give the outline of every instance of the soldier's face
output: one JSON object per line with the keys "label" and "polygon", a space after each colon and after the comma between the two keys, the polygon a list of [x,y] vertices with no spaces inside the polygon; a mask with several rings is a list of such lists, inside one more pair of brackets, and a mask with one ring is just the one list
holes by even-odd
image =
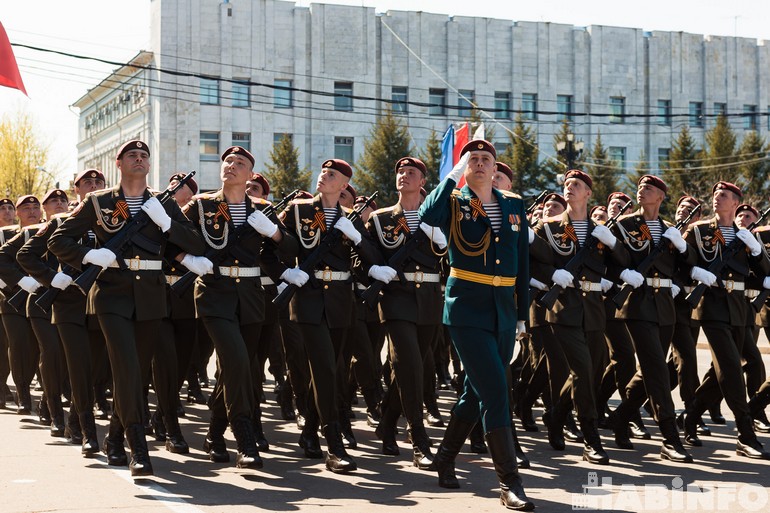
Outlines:
{"label": "soldier's face", "polygon": [[411,166],[404,166],[399,168],[396,174],[396,189],[402,193],[412,193],[419,192],[420,188],[424,186],[426,182],[425,178],[419,168]]}
{"label": "soldier's face", "polygon": [[649,184],[643,184],[638,187],[637,194],[637,202],[641,205],[650,205],[661,204],[666,194],[661,189]]}
{"label": "soldier's face", "polygon": [[609,203],[607,209],[607,213],[608,217],[613,217],[619,212],[626,202],[625,200],[618,198],[613,198]]}
{"label": "soldier's face", "polygon": [[577,205],[586,204],[591,196],[592,190],[584,181],[577,178],[568,178],[564,184],[564,193],[563,195],[569,204],[573,204]]}
{"label": "soldier's face", "polygon": [[355,199],[347,188],[344,188],[340,193],[339,202],[341,206],[348,208],[352,208],[354,204]]}
{"label": "soldier's face", "polygon": [[262,186],[259,182],[253,181],[248,181],[246,192],[248,196],[254,199],[266,199],[266,195],[264,193]]}
{"label": "soldier's face", "polygon": [[333,168],[323,168],[320,173],[317,182],[317,192],[324,194],[340,194],[342,190],[346,187],[349,181],[349,178]]}
{"label": "soldier's face", "polygon": [[509,191],[512,189],[512,182],[505,173],[499,171],[495,171],[492,184],[495,189]]}
{"label": "soldier's face", "polygon": [[148,175],[150,167],[149,153],[143,150],[135,149],[126,152],[116,162],[118,168],[122,174],[139,175]]}
{"label": "soldier's face", "polygon": [[13,205],[9,204],[0,205],[0,226],[5,226],[13,224],[15,220],[16,211]]}
{"label": "soldier's face", "polygon": [[471,186],[476,186],[491,185],[496,166],[494,156],[490,153],[486,151],[471,151],[471,153],[465,173],[466,182]]}
{"label": "soldier's face", "polygon": [[758,217],[752,211],[743,210],[736,215],[735,221],[736,225],[740,228],[746,229],[753,223],[757,221]]}
{"label": "soldier's face", "polygon": [[220,172],[220,178],[223,184],[232,185],[245,185],[247,181],[251,176],[253,166],[250,160],[243,156],[231,153],[227,155],[221,165]]}
{"label": "soldier's face", "polygon": [[39,203],[26,203],[19,206],[17,210],[17,214],[21,227],[40,222],[41,217],[41,207]]}
{"label": "soldier's face", "polygon": [[591,219],[598,224],[604,224],[609,219],[607,211],[600,209],[596,209],[591,215]]}
{"label": "soldier's face", "polygon": [[[688,217],[690,213],[696,206],[691,203],[685,201],[679,204],[676,211],[675,216],[675,220],[677,223],[684,220]],[[694,217],[692,221],[693,222],[697,221],[700,217],[699,215]]]}
{"label": "soldier's face", "polygon": [[[186,183],[185,185],[174,194],[174,199],[178,206],[182,207],[188,204],[194,195],[192,191]],[[169,189],[177,186],[179,182],[176,180],[172,180],[169,184]]]}
{"label": "soldier's face", "polygon": [[733,213],[739,204],[739,197],[731,191],[723,189],[720,189],[714,192],[712,200],[712,206],[714,211],[724,214],[725,213]]}
{"label": "soldier's face", "polygon": [[100,178],[84,177],[74,186],[75,193],[81,201],[89,192],[95,192],[93,191],[104,189],[105,185],[104,180]]}
{"label": "soldier's face", "polygon": [[564,212],[565,208],[560,202],[554,200],[550,200],[546,202],[542,211],[542,215],[544,218],[548,218],[560,215]]}
{"label": "soldier's face", "polygon": [[62,213],[67,212],[68,208],[68,199],[64,196],[59,196],[48,199],[43,206],[47,219],[49,219],[54,215]]}

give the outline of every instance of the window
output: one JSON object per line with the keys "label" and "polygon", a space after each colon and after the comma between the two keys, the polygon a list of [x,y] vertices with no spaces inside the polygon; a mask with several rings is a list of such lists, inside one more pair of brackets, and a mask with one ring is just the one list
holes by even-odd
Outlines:
{"label": "window", "polygon": [[274,133],[273,142],[274,145],[279,144],[285,135],[288,137],[290,142],[293,142],[293,134],[289,133]]}
{"label": "window", "polygon": [[353,99],[352,101],[353,86],[352,82],[334,82],[334,89],[335,96],[334,101],[334,108],[338,111],[353,111]]}
{"label": "window", "polygon": [[392,112],[397,113],[404,114],[408,113],[408,87],[402,87],[392,86]]}
{"label": "window", "polygon": [[663,126],[671,126],[671,100],[663,100],[659,99],[657,102],[657,124]]}
{"label": "window", "polygon": [[689,102],[689,125],[692,127],[703,127],[704,122],[703,119],[703,102]]}
{"label": "window", "polygon": [[352,165],[353,163],[353,151],[354,137],[343,137],[335,136],[334,141],[334,157],[345,161]]}
{"label": "window", "polygon": [[757,118],[757,106],[745,104],[743,107],[744,114],[743,119],[743,128],[746,130],[757,130],[758,125]]}
{"label": "window", "polygon": [[667,147],[663,148],[658,148],[658,166],[660,169],[667,168],[669,164],[670,154],[670,148]]}
{"label": "window", "polygon": [[726,115],[727,113],[727,104],[725,103],[714,103],[714,112],[715,116]]}
{"label": "window", "polygon": [[242,133],[234,132],[232,135],[232,144],[235,146],[240,146],[249,151],[251,151],[250,142],[251,136],[250,138],[250,133]]}
{"label": "window", "polygon": [[473,107],[473,103],[475,103],[474,94],[474,90],[458,90],[458,116],[460,117],[467,118],[471,116],[472,111]]}
{"label": "window", "polygon": [[611,123],[620,124],[624,123],[625,111],[625,97],[610,97],[610,111],[609,122]]}
{"label": "window", "polygon": [[446,89],[438,89],[430,88],[429,91],[429,115],[434,116],[444,116],[446,115],[445,111]]}
{"label": "window", "polygon": [[202,132],[200,134],[200,160],[219,160],[219,132]]}
{"label": "window", "polygon": [[537,120],[537,94],[533,93],[524,93],[522,96],[522,111],[523,119],[528,120]]}
{"label": "window", "polygon": [[274,90],[274,107],[279,108],[292,108],[292,92],[290,88],[292,87],[292,80],[275,79],[273,84],[277,87]]}
{"label": "window", "polygon": [[626,147],[610,147],[608,153],[610,160],[614,161],[615,165],[620,168],[624,170],[626,169]]}
{"label": "window", "polygon": [[233,89],[232,90],[232,105],[235,107],[249,107],[250,103],[250,89],[248,83],[241,82],[237,82],[232,84]]}
{"label": "window", "polygon": [[494,117],[497,119],[511,119],[511,94],[507,92],[495,92],[495,110]]}
{"label": "window", "polygon": [[570,122],[573,121],[573,95],[557,95],[557,121],[566,121]]}
{"label": "window", "polygon": [[203,104],[219,104],[219,80],[208,78],[201,78],[200,87],[200,102]]}

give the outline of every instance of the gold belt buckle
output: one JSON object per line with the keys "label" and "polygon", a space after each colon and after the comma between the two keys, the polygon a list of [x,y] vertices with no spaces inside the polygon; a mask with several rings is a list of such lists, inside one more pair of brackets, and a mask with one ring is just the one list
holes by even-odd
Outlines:
{"label": "gold belt buckle", "polygon": [[417,283],[422,283],[423,281],[423,271],[416,271],[414,274],[414,282]]}
{"label": "gold belt buckle", "polygon": [[332,281],[333,277],[333,271],[329,270],[324,270],[322,279],[324,282],[328,282]]}
{"label": "gold belt buckle", "polygon": [[655,288],[660,288],[661,284],[660,278],[656,276],[652,278],[652,287]]}
{"label": "gold belt buckle", "polygon": [[235,266],[231,266],[229,269],[229,277],[234,278],[240,277],[239,276],[239,267]]}
{"label": "gold belt buckle", "polygon": [[734,280],[727,280],[723,283],[725,284],[725,288],[728,292],[732,292],[734,289],[734,284],[735,284]]}
{"label": "gold belt buckle", "polygon": [[129,269],[133,271],[138,271],[142,268],[140,263],[142,261],[138,258],[133,258],[129,259]]}
{"label": "gold belt buckle", "polygon": [[580,283],[580,287],[581,291],[586,292],[590,292],[591,290],[591,282],[585,280],[581,280]]}
{"label": "gold belt buckle", "polygon": [[494,275],[492,279],[492,285],[496,287],[500,286],[502,283],[502,277],[498,275]]}

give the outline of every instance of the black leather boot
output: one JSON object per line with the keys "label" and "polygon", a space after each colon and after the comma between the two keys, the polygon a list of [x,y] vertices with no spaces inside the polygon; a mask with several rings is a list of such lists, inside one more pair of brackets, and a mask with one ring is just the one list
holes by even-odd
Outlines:
{"label": "black leather boot", "polygon": [[533,406],[536,399],[528,384],[520,383],[518,388],[516,404],[514,411],[519,420],[523,429],[529,432],[538,432],[539,429],[535,422],[532,411]]}
{"label": "black leather boot", "polygon": [[129,465],[130,472],[132,477],[144,477],[153,475],[153,470],[149,456],[144,425],[137,423],[129,425],[126,429],[126,436],[131,453],[131,459]]}
{"label": "black leather boot", "polygon": [[721,401],[711,406],[708,410],[711,420],[714,424],[718,424],[722,425],[726,424],[726,418],[722,415],[721,410]]}
{"label": "black leather boot", "polygon": [[65,431],[64,435],[68,442],[74,445],[81,445],[84,439],[83,432],[79,417],[77,410],[74,406],[71,406],[68,413],[66,423]]}
{"label": "black leather boot", "polygon": [[377,391],[375,387],[372,387],[361,390],[366,406],[367,415],[366,420],[369,427],[375,428],[378,426],[381,416],[377,395]]}
{"label": "black leather boot", "polygon": [[563,429],[563,433],[565,440],[575,443],[584,443],[584,438],[583,434],[576,424],[575,419],[572,413],[573,412],[569,412],[565,418],[565,424]]}
{"label": "black leather boot", "polygon": [[421,470],[435,470],[434,459],[432,452],[428,435],[422,422],[410,427],[413,448],[413,465]]}
{"label": "black leather boot", "polygon": [[750,415],[746,414],[736,418],[736,424],[739,434],[736,450],[738,455],[754,459],[759,459],[770,460],[770,452],[766,451],[758,440],[753,429],[753,421]]}
{"label": "black leather boot", "polygon": [[263,462],[259,454],[253,429],[252,419],[244,415],[232,419],[231,428],[236,439],[237,447],[236,467],[240,468],[261,469],[263,466]]}
{"label": "black leather boot", "polygon": [[[28,385],[17,388],[17,394],[16,398],[17,408],[17,414],[22,415],[30,415],[32,411],[32,401],[30,392],[29,385]],[[50,415],[47,422],[50,423]]]}
{"label": "black leather boot", "polygon": [[262,423],[261,416],[261,408],[259,404],[255,408],[253,420],[253,428],[258,451],[261,452],[268,452],[270,448],[269,443],[265,436]]}
{"label": "black leather boot", "polygon": [[165,422],[164,415],[158,410],[156,410],[152,413],[150,422],[152,427],[152,434],[155,440],[161,442],[167,440],[167,428]]}
{"label": "black leather boot", "polygon": [[339,426],[340,432],[343,438],[343,442],[346,447],[352,449],[357,449],[357,441],[353,432],[352,427],[350,421],[350,417],[344,414],[344,410],[339,411]]}
{"label": "black leather boot", "polygon": [[764,386],[751,399],[748,404],[751,417],[754,419],[754,429],[759,432],[766,433],[770,432],[770,422],[768,422],[765,409],[770,401],[770,387]]}
{"label": "black leather boot", "polygon": [[616,446],[621,449],[633,450],[634,448],[629,435],[629,423],[628,408],[622,403],[615,411],[610,413],[607,420],[608,427],[612,429],[614,433],[614,438]]}
{"label": "black leather boot", "polygon": [[483,429],[481,423],[479,418],[479,420],[471,431],[469,435],[469,448],[471,453],[480,454],[485,454],[488,452],[484,440],[484,436]]}
{"label": "black leather boot", "polygon": [[88,411],[79,413],[79,417],[83,439],[81,450],[81,454],[85,457],[90,457],[98,453],[100,449],[98,444],[97,431],[94,413],[89,407]]}
{"label": "black leather boot", "polygon": [[683,419],[684,441],[687,445],[699,447],[703,445],[698,436],[698,423],[705,409],[696,398],[694,399],[684,415]]}
{"label": "black leather boot", "polygon": [[124,447],[124,429],[117,415],[112,415],[110,421],[108,433],[105,437],[102,450],[107,457],[108,464],[112,466],[127,466],[128,460]]}
{"label": "black leather boot", "polygon": [[451,415],[442,441],[434,458],[434,462],[435,468],[438,473],[438,483],[440,487],[451,489],[456,489],[460,487],[459,483],[455,474],[455,469],[454,465],[456,457],[459,453],[466,439],[477,422],[468,422],[461,420],[454,415]]}
{"label": "black leather boot", "polygon": [[584,449],[582,459],[590,463],[602,465],[609,465],[609,457],[603,448],[598,430],[598,425],[596,419],[581,418],[580,423],[584,437]]}
{"label": "black leather boot", "polygon": [[327,446],[326,468],[335,473],[348,473],[357,470],[357,464],[346,452],[345,448],[342,441],[342,436],[338,423],[332,422],[323,427],[323,431]]}
{"label": "black leather boot", "polygon": [[686,450],[681,442],[675,421],[671,420],[672,421],[662,422],[659,425],[661,433],[664,438],[664,442],[661,448],[661,458],[669,460],[676,463],[689,463],[693,461],[692,457]]}
{"label": "black leather boot", "polygon": [[189,454],[189,446],[184,437],[181,430],[176,412],[172,412],[172,413],[164,415],[164,423],[166,428],[165,447],[168,452],[179,454]]}
{"label": "black leather boot", "polygon": [[229,453],[226,448],[224,434],[228,425],[228,420],[225,418],[216,418],[212,416],[210,420],[208,431],[204,443],[203,450],[209,454],[210,461],[217,463],[226,463],[230,461]]}
{"label": "black leather boot", "polygon": [[514,442],[514,446],[516,454],[516,461],[519,468],[525,469],[529,469],[531,466],[530,462],[523,449],[520,445],[518,439],[516,430],[514,425],[512,423],[511,430]]}
{"label": "black leather boot", "polygon": [[299,441],[299,445],[304,451],[305,458],[316,459],[321,459],[324,457],[320,446],[320,442],[318,434],[319,422],[318,414],[314,405],[311,405],[305,412],[306,416],[303,417],[304,422]]}
{"label": "black leather boot", "polygon": [[636,439],[641,439],[648,440],[652,438],[651,435],[645,426],[642,419],[640,413],[639,415],[638,410],[635,415],[632,415],[628,424],[630,436]]}
{"label": "black leather boot", "polygon": [[567,413],[568,413],[564,407],[554,404],[549,411],[544,414],[543,419],[546,425],[548,433],[548,441],[552,448],[559,451],[564,451],[566,446],[564,436],[563,429]]}
{"label": "black leather boot", "polygon": [[500,485],[500,501],[506,508],[519,511],[532,511],[535,506],[526,495],[517,468],[513,436],[511,430],[507,427],[501,427],[484,434]]}
{"label": "black leather boot", "polygon": [[283,420],[292,421],[296,420],[296,414],[294,408],[294,399],[293,388],[290,380],[286,380],[281,388],[280,392],[278,395],[278,401],[280,406],[281,416]]}
{"label": "black leather boot", "polygon": [[375,430],[375,434],[382,442],[382,455],[395,456],[400,455],[400,451],[396,441],[396,429],[398,420],[401,412],[391,407],[386,407]]}

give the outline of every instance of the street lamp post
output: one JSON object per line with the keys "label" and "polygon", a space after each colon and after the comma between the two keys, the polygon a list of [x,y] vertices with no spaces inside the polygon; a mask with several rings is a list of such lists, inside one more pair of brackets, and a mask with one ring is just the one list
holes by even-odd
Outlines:
{"label": "street lamp post", "polygon": [[566,141],[559,141],[556,145],[558,155],[566,162],[568,170],[576,168],[576,162],[581,155],[585,144],[581,141],[575,142],[575,135],[571,132],[566,135]]}

